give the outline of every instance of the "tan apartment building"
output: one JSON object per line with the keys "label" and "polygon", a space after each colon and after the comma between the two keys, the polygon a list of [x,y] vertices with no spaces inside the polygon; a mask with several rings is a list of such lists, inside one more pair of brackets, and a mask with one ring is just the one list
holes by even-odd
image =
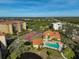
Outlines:
{"label": "tan apartment building", "polygon": [[7,44],[5,34],[0,32],[0,59],[6,59],[7,51]]}
{"label": "tan apartment building", "polygon": [[6,47],[7,46],[6,43],[6,39],[4,34],[0,32],[0,42]]}
{"label": "tan apartment building", "polygon": [[16,32],[17,30],[17,32],[21,32],[22,30],[26,30],[26,22],[17,20],[5,20],[7,21],[2,20],[1,22],[0,20],[0,32],[12,34]]}

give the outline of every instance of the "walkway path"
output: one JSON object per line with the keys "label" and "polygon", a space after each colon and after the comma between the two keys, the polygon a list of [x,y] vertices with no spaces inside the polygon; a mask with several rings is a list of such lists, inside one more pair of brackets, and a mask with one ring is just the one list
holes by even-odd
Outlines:
{"label": "walkway path", "polygon": [[62,57],[65,59],[67,59],[62,52],[61,53]]}

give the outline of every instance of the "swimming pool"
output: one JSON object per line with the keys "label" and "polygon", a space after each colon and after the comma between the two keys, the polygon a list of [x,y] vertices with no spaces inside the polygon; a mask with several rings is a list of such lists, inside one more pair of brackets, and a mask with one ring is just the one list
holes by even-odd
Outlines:
{"label": "swimming pool", "polygon": [[59,48],[59,44],[57,43],[46,43],[45,45],[49,47],[50,48],[54,48],[58,49]]}

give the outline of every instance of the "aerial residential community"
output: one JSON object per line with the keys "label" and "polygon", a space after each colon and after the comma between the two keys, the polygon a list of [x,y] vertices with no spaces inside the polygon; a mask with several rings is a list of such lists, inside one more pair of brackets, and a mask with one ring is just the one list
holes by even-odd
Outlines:
{"label": "aerial residential community", "polygon": [[79,59],[79,0],[0,0],[0,59]]}
{"label": "aerial residential community", "polygon": [[[57,19],[51,18],[52,20],[49,19],[49,18],[45,20],[41,20],[40,18],[37,18],[37,20],[24,20],[26,19],[20,20],[7,20],[9,19],[5,20],[0,20],[0,59],[21,59],[32,58],[36,59],[34,58],[39,59],[73,59],[71,58],[75,59],[78,58],[78,48],[77,47],[78,43],[77,43],[79,40],[75,38],[78,38],[78,32],[79,34],[78,27],[79,29],[78,24],[76,24],[69,22],[69,23],[65,21],[64,22],[60,20],[59,21],[57,17]],[[77,50],[73,50],[76,48]],[[71,30],[71,31],[69,30],[70,28]],[[72,25],[72,29],[71,27]]]}

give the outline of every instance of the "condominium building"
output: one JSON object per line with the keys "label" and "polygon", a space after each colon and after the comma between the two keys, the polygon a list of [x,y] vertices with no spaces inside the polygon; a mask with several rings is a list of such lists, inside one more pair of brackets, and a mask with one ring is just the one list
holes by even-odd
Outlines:
{"label": "condominium building", "polygon": [[17,30],[17,32],[21,32],[22,30],[26,30],[26,22],[18,20],[5,20],[7,21],[1,20],[0,23],[0,32],[12,34],[16,32]]}
{"label": "condominium building", "polygon": [[5,34],[4,34],[0,32],[0,59],[5,59],[7,54],[7,48],[6,50],[7,46],[6,41]]}

